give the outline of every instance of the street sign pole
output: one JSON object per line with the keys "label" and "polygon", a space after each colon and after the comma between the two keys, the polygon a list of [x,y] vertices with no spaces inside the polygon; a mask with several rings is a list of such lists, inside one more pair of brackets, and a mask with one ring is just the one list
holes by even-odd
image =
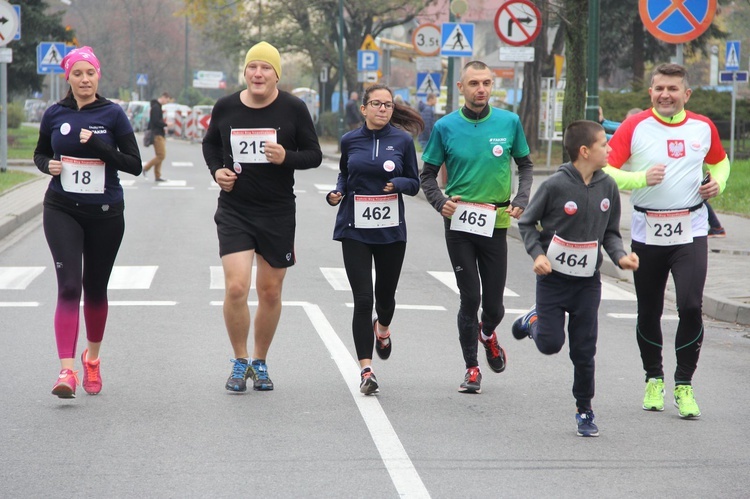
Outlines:
{"label": "street sign pole", "polygon": [[0,115],[0,145],[2,145],[0,155],[0,172],[7,172],[7,146],[8,142],[7,125],[7,64],[4,62],[0,64],[0,106],[1,110]]}
{"label": "street sign pole", "polygon": [[737,91],[738,91],[736,72],[733,72],[732,92],[731,107],[731,121],[730,140],[730,165],[734,165],[734,156],[735,134],[735,122],[736,100]]}

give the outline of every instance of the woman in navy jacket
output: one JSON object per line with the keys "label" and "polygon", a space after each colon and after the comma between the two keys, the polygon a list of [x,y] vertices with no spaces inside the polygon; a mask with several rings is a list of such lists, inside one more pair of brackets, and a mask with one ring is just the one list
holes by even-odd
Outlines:
{"label": "woman in navy jacket", "polygon": [[[378,384],[371,367],[373,345],[380,359],[387,359],[391,352],[390,325],[395,309],[395,294],[406,249],[406,227],[402,194],[415,196],[419,189],[417,159],[412,134],[418,134],[424,126],[420,115],[408,106],[395,105],[391,89],[383,85],[374,85],[365,91],[360,111],[366,120],[363,126],[342,136],[340,167],[336,189],[327,194],[327,202],[333,206],[339,205],[333,239],[341,241],[345,267],[354,298],[352,330],[361,370],[360,391],[367,396],[378,391]],[[373,296],[372,268],[373,260],[375,267],[375,283]],[[371,318],[374,300],[376,316]]]}

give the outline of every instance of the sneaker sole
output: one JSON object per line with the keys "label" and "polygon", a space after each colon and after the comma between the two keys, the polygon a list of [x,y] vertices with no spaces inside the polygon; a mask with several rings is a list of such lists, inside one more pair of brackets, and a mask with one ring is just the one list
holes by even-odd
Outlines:
{"label": "sneaker sole", "polygon": [[577,436],[582,437],[597,437],[599,436],[599,432],[597,431],[596,433],[584,432],[585,433],[577,432]]}
{"label": "sneaker sole", "polygon": [[482,393],[481,388],[477,389],[459,387],[458,390],[459,393],[474,394],[480,394]]}
{"label": "sneaker sole", "polygon": [[379,392],[379,385],[375,384],[368,383],[363,386],[360,387],[360,392],[365,395],[371,395]]}
{"label": "sneaker sole", "polygon": [[260,386],[254,386],[254,390],[257,391],[270,391],[274,390],[274,387],[272,386],[266,385],[262,385]]}
{"label": "sneaker sole", "polygon": [[[679,416],[683,419],[696,419],[700,418],[701,414],[701,413],[699,410],[697,414],[691,414],[683,415],[680,411]],[[675,400],[674,405],[679,411],[679,406]]]}
{"label": "sneaker sole", "polygon": [[651,412],[663,412],[664,410],[664,406],[660,407],[656,406],[653,406],[649,407],[645,405],[643,405],[642,408],[643,410]]}
{"label": "sneaker sole", "polygon": [[61,383],[55,386],[52,391],[52,394],[60,398],[65,399],[70,399],[75,398],[75,393],[69,385]]}

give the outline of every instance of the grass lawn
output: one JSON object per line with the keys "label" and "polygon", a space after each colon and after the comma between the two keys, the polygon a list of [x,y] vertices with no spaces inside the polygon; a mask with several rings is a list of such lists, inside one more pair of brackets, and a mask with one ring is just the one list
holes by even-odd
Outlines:
{"label": "grass lawn", "polygon": [[37,177],[37,175],[19,170],[8,169],[6,172],[0,172],[0,193],[1,193],[19,184]]}
{"label": "grass lawn", "polygon": [[39,135],[39,131],[38,127],[22,126],[15,129],[8,129],[8,159],[22,159],[33,160],[33,152],[36,146]]}
{"label": "grass lawn", "polygon": [[731,171],[725,191],[719,196],[710,200],[711,205],[716,211],[731,213],[746,216],[750,216],[750,160],[736,160],[731,166]]}

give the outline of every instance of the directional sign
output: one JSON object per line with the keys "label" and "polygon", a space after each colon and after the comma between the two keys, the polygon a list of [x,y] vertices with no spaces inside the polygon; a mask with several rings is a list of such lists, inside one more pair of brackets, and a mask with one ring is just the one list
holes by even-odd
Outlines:
{"label": "directional sign", "polygon": [[440,54],[441,42],[441,32],[440,27],[434,24],[429,23],[418,26],[414,31],[412,37],[412,43],[416,52],[423,56],[434,56]]}
{"label": "directional sign", "polygon": [[430,92],[438,96],[440,95],[440,81],[441,73],[417,73],[417,86],[416,95],[422,97],[427,96]]}
{"label": "directional sign", "polygon": [[460,57],[473,55],[474,33],[474,23],[443,23],[441,31],[441,56],[453,56]]}
{"label": "directional sign", "polygon": [[377,71],[379,68],[379,52],[376,50],[358,50],[357,55],[357,71]]}
{"label": "directional sign", "polygon": [[21,6],[19,5],[15,5],[14,3],[13,7],[16,11],[17,16],[18,20],[18,27],[15,35],[13,38],[14,41],[22,39],[21,38]]}
{"label": "directional sign", "polygon": [[705,32],[712,22],[716,8],[717,0],[639,0],[639,13],[645,27],[656,39],[675,44],[685,43],[696,38]]}
{"label": "directional sign", "polygon": [[740,41],[727,41],[726,48],[725,66],[725,70],[730,71],[735,71],[739,70],[740,50]]}
{"label": "directional sign", "polygon": [[499,60],[503,62],[533,62],[535,57],[535,51],[534,47],[499,47]]}
{"label": "directional sign", "polygon": [[3,47],[12,41],[16,35],[18,30],[19,22],[18,16],[14,7],[4,0],[0,0],[0,47]]}
{"label": "directional sign", "polygon": [[[60,74],[64,73],[64,69],[60,65],[68,50],[63,42],[41,42],[37,47],[37,74]],[[76,49],[72,45],[69,50]]]}
{"label": "directional sign", "polygon": [[722,83],[743,82],[748,82],[748,71],[721,71],[719,81]]}
{"label": "directional sign", "polygon": [[535,4],[528,0],[509,0],[500,7],[497,12],[495,17],[494,28],[500,39],[512,46],[520,46],[529,44],[540,34],[542,25],[541,20],[541,13]]}

